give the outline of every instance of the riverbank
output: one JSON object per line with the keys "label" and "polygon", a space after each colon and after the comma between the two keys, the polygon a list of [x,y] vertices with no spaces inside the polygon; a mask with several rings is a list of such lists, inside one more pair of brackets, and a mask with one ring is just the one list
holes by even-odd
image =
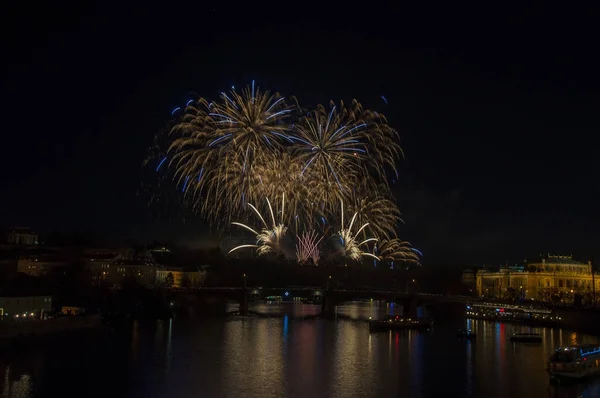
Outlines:
{"label": "riverbank", "polygon": [[596,308],[592,309],[580,308],[556,308],[555,311],[561,318],[561,327],[572,329],[577,331],[600,336],[600,310]]}
{"label": "riverbank", "polygon": [[12,321],[0,323],[0,346],[8,346],[18,342],[22,342],[28,340],[72,331],[97,328],[102,325],[102,320],[99,314],[94,315],[72,316],[68,316],[42,320]]}

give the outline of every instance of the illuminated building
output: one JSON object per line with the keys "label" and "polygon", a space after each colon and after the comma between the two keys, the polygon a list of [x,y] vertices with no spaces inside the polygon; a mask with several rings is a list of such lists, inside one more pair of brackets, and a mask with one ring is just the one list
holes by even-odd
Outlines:
{"label": "illuminated building", "polygon": [[600,290],[600,283],[596,274],[592,275],[592,268],[591,263],[582,263],[572,259],[572,256],[565,256],[549,255],[536,261],[527,262],[521,266],[501,267],[499,271],[479,270],[476,275],[476,287],[478,296],[506,299],[533,299],[545,301],[572,302],[579,297],[585,302],[591,302],[594,292]]}
{"label": "illuminated building", "polygon": [[160,267],[156,269],[156,285],[162,285],[169,278],[169,274],[172,275],[172,286],[167,286],[173,288],[197,288],[203,285],[207,275],[206,271],[187,271],[182,268],[170,267]]}
{"label": "illuminated building", "polygon": [[116,255],[109,252],[89,254],[86,262],[91,274],[93,284],[113,288],[119,288],[129,284],[135,284],[150,288],[156,286],[163,286],[170,273],[173,279],[170,288],[196,288],[202,286],[206,278],[206,270],[191,270],[175,266],[164,266],[179,262],[170,255],[170,249],[163,247],[137,252],[133,250],[126,250]]}
{"label": "illuminated building", "polygon": [[171,251],[167,246],[163,245],[156,245],[148,250],[152,253],[170,253]]}
{"label": "illuminated building", "polygon": [[68,265],[68,261],[61,256],[54,253],[45,253],[41,254],[35,254],[19,257],[17,264],[17,271],[31,276],[41,276],[47,274],[54,268],[63,267]]}
{"label": "illuminated building", "polygon": [[474,286],[476,282],[476,272],[472,269],[469,268],[464,270],[462,276],[462,283],[469,286]]}
{"label": "illuminated building", "polygon": [[9,316],[19,318],[26,318],[35,317],[39,318],[41,314],[50,312],[52,308],[52,296],[25,296],[9,292],[5,292],[0,297],[0,319],[5,316]]}
{"label": "illuminated building", "polygon": [[51,311],[52,307],[52,297],[47,286],[37,278],[32,277],[17,273],[9,278],[5,279],[0,279],[0,317],[4,317],[8,316],[22,319],[25,313],[26,319],[35,318],[39,318],[41,314]]}
{"label": "illuminated building", "polygon": [[87,254],[85,260],[86,265],[91,275],[93,285],[104,285],[109,283],[111,263],[113,262],[117,255],[116,253],[108,251],[95,251],[95,252]]}
{"label": "illuminated building", "polygon": [[20,227],[16,227],[10,231],[7,235],[7,243],[10,245],[23,245],[30,246],[38,244],[38,235],[29,228]]}
{"label": "illuminated building", "polygon": [[143,259],[134,259],[130,260],[117,260],[110,264],[110,273],[108,279],[110,286],[121,287],[129,283],[137,284],[146,287],[153,287],[156,282],[156,267],[154,263],[146,261]]}

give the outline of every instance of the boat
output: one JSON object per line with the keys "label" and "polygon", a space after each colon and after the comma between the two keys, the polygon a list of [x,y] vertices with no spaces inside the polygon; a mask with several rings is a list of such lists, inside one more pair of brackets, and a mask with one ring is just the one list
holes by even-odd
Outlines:
{"label": "boat", "polygon": [[266,303],[279,303],[283,301],[283,300],[282,296],[268,296],[264,299]]}
{"label": "boat", "polygon": [[596,345],[572,345],[574,346],[558,347],[549,358],[547,370],[551,380],[580,380],[589,377],[600,375],[600,346]]}
{"label": "boat", "polygon": [[371,330],[378,331],[396,330],[415,329],[430,329],[433,325],[433,321],[429,318],[402,317],[398,316],[390,316],[383,320],[369,320],[369,326]]}
{"label": "boat", "polygon": [[458,337],[470,340],[474,339],[476,336],[476,334],[471,330],[462,330],[462,329],[458,331],[457,335]]}
{"label": "boat", "polygon": [[475,303],[466,305],[465,314],[467,318],[474,319],[488,320],[500,322],[520,323],[533,326],[548,327],[559,327],[562,322],[562,318],[554,312],[548,309],[530,305],[501,304],[499,303]]}
{"label": "boat", "polygon": [[510,340],[514,342],[524,342],[535,343],[542,342],[542,336],[541,334],[533,333],[515,333],[511,335]]}

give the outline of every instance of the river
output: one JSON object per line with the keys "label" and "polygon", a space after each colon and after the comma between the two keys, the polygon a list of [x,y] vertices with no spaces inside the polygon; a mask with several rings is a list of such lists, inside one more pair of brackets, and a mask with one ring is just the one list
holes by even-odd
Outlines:
{"label": "river", "polygon": [[[2,398],[47,397],[413,397],[600,397],[600,380],[572,386],[551,386],[544,368],[548,357],[556,346],[578,343],[598,343],[598,338],[560,329],[538,329],[544,338],[543,343],[535,345],[511,343],[508,338],[512,332],[532,330],[522,326],[474,320],[469,325],[478,334],[474,342],[464,341],[456,337],[456,331],[466,326],[461,306],[448,306],[431,309],[429,314],[437,322],[432,330],[425,332],[416,331],[371,333],[363,320],[397,311],[384,303],[349,303],[338,308],[338,312],[356,320],[325,321],[320,319],[302,320],[291,318],[231,318],[137,322],[123,331],[112,333],[85,333],[54,339],[43,345],[0,354],[0,393]],[[252,306],[258,312],[284,312],[297,316],[317,313],[319,307],[300,304],[261,304]]]}

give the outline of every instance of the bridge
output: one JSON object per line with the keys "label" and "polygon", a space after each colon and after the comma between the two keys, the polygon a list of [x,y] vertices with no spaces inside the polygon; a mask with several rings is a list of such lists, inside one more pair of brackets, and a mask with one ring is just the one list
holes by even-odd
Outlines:
{"label": "bridge", "polygon": [[473,301],[474,297],[462,296],[456,296],[396,290],[371,288],[335,288],[330,278],[325,288],[317,286],[263,287],[247,287],[244,279],[244,285],[240,287],[202,287],[189,292],[198,296],[213,297],[239,302],[239,312],[244,315],[248,313],[250,301],[264,299],[270,296],[281,297],[285,299],[302,298],[311,300],[316,303],[321,304],[323,317],[331,319],[335,317],[335,307],[349,301],[365,299],[383,300],[397,303],[403,307],[404,313],[410,316],[416,316],[417,308],[423,305],[438,303],[467,303]]}

